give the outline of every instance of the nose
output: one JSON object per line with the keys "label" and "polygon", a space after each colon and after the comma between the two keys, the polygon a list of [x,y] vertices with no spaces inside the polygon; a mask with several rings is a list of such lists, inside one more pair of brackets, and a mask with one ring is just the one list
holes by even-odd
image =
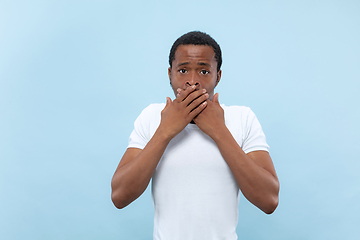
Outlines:
{"label": "nose", "polygon": [[197,86],[196,87],[196,90],[200,89],[200,82],[197,76],[195,75],[197,74],[191,74],[185,83],[185,88],[189,87],[193,85]]}

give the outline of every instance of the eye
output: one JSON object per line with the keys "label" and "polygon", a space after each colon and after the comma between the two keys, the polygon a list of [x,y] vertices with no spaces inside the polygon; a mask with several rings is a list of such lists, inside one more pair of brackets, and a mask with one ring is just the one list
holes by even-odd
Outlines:
{"label": "eye", "polygon": [[184,74],[185,73],[187,72],[186,69],[180,69],[179,72]]}
{"label": "eye", "polygon": [[205,75],[209,73],[209,71],[205,70],[201,70],[201,74]]}

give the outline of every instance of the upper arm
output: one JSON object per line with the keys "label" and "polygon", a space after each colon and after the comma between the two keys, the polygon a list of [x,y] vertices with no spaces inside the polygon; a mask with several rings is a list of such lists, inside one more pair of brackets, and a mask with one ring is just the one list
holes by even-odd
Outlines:
{"label": "upper arm", "polygon": [[266,151],[252,151],[254,152],[250,152],[246,155],[248,156],[258,165],[266,170],[271,174],[277,179],[277,175],[271,158],[269,153]]}

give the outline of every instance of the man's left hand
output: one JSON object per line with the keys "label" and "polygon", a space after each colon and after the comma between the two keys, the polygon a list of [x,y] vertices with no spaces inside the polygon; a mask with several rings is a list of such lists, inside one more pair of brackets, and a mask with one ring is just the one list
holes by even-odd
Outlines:
{"label": "man's left hand", "polygon": [[213,139],[220,133],[221,133],[222,129],[226,128],[223,108],[220,105],[218,99],[219,95],[217,92],[213,97],[212,101],[208,99],[207,102],[207,106],[201,113],[196,116],[193,120],[200,129],[209,136]]}

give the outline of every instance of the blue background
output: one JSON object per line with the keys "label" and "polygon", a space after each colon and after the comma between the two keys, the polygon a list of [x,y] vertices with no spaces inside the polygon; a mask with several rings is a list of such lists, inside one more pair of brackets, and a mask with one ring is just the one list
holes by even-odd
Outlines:
{"label": "blue background", "polygon": [[280,204],[275,213],[268,216],[242,198],[240,202],[240,213],[238,229],[239,239],[360,239],[360,156],[359,152],[360,90],[360,2],[355,0],[301,1],[147,1],[20,1],[0,0],[0,239],[152,239],[153,211],[149,187],[140,198],[123,210],[116,210],[110,199],[110,183],[112,175],[124,151],[136,117],[150,103],[165,102],[166,96],[173,96],[167,76],[168,54],[171,46],[177,37],[191,30],[206,31],[218,41],[223,51],[222,79],[216,91],[220,93],[220,103],[250,106],[260,121],[271,149],[271,154],[281,183]]}

